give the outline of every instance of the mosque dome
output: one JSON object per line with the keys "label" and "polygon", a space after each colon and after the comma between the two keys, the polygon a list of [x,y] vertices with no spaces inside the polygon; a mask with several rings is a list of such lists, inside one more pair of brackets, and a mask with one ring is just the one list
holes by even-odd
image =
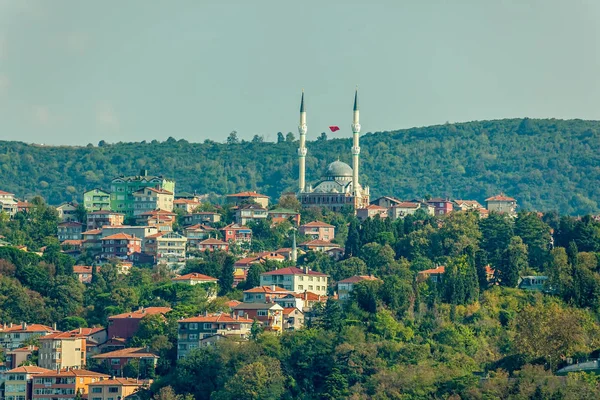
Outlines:
{"label": "mosque dome", "polygon": [[338,160],[333,162],[329,164],[326,172],[326,177],[334,178],[339,177],[352,177],[353,171],[351,167],[347,164]]}

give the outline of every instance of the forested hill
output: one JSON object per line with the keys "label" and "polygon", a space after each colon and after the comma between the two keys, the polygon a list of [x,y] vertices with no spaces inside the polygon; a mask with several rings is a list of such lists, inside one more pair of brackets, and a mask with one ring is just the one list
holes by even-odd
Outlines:
{"label": "forested hill", "polygon": [[[502,191],[516,198],[522,208],[537,210],[556,210],[565,214],[598,213],[600,208],[600,121],[512,119],[463,123],[366,134],[361,138],[361,183],[370,185],[372,198],[385,194],[407,199],[429,195],[480,200]],[[58,147],[31,145],[18,142],[0,142],[0,189],[13,192],[22,197],[40,194],[53,204],[68,200],[79,200],[83,190],[95,187],[109,188],[111,177],[136,174],[143,168],[152,173],[176,178],[176,190],[223,194],[253,189],[278,198],[281,192],[295,190],[297,175],[297,142],[263,143],[256,141],[227,144],[210,141],[195,143],[170,138],[164,142],[121,143],[82,147]],[[329,162],[338,158],[350,164],[350,133],[348,139],[319,140],[308,143],[307,182],[316,182]]]}

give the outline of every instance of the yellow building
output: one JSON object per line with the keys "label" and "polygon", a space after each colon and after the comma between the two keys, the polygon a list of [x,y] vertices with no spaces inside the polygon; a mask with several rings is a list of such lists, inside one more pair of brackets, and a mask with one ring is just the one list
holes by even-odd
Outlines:
{"label": "yellow building", "polygon": [[136,392],[142,387],[148,386],[149,382],[135,379],[125,378],[113,378],[93,383],[89,385],[89,391],[88,400],[109,400],[122,399]]}
{"label": "yellow building", "polygon": [[295,267],[287,267],[267,272],[261,274],[260,279],[260,286],[268,286],[275,285],[283,288],[286,290],[298,293],[302,293],[306,291],[314,293],[318,295],[327,295],[328,279],[328,275],[306,268],[302,269]]}
{"label": "yellow building", "polygon": [[108,375],[81,369],[66,369],[68,370],[50,371],[36,375],[33,380],[32,399],[38,400],[58,398],[65,399],[74,399],[78,393],[84,398],[88,398],[89,389],[89,385],[110,378]]}
{"label": "yellow building", "polygon": [[138,190],[132,193],[133,197],[133,215],[136,216],[140,215],[147,211],[158,210],[173,211],[173,206],[174,196],[172,192],[162,189],[147,187]]}
{"label": "yellow building", "polygon": [[85,336],[77,331],[71,331],[52,334],[39,338],[40,345],[39,350],[39,356],[38,365],[43,368],[54,370],[68,368],[80,368],[85,366],[86,354],[86,340]]}
{"label": "yellow building", "polygon": [[5,372],[4,375],[5,382],[4,399],[9,400],[30,400],[32,397],[32,381],[34,376],[43,373],[52,372],[46,369],[35,366],[23,366]]}

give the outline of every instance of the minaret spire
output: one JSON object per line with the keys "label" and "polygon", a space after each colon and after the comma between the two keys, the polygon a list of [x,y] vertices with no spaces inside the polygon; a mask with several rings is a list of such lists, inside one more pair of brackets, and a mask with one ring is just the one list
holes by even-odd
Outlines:
{"label": "minaret spire", "polygon": [[355,93],[354,100],[352,129],[353,135],[352,159],[353,163],[353,190],[355,197],[360,197],[361,194],[359,180],[359,158],[360,150],[359,137],[361,126],[359,120],[358,93],[358,90],[356,87]]}
{"label": "minaret spire", "polygon": [[305,191],[305,161],[307,150],[305,146],[307,129],[306,120],[306,113],[304,101],[304,88],[302,92],[300,110],[300,120],[298,128],[299,134],[299,147],[298,151],[299,163],[299,192],[301,193]]}
{"label": "minaret spire", "polygon": [[296,238],[296,234],[294,229],[293,235],[292,250],[291,254],[291,258],[294,263],[294,266],[297,261],[297,255]]}

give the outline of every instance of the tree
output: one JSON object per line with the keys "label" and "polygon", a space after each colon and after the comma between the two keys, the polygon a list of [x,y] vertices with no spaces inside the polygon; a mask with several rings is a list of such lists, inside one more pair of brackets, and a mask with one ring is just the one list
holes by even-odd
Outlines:
{"label": "tree", "polygon": [[328,138],[326,132],[322,132],[317,139],[317,141],[326,141]]}
{"label": "tree", "polygon": [[62,319],[58,324],[58,329],[62,331],[68,331],[73,330],[79,328],[83,328],[87,327],[87,323],[85,319],[77,316],[70,316]]}
{"label": "tree", "polygon": [[353,285],[353,290],[351,293],[351,297],[357,304],[361,309],[370,313],[376,313],[379,300],[378,295],[382,282],[377,280],[373,281],[369,280],[365,280]]}
{"label": "tree", "polygon": [[237,372],[225,385],[223,390],[215,394],[214,399],[217,400],[275,400],[280,399],[284,391],[284,380],[279,361],[271,358],[264,358],[260,360],[241,367]]}
{"label": "tree", "polygon": [[551,240],[550,227],[542,221],[540,217],[536,213],[530,212],[520,212],[515,222],[515,235],[520,237],[528,249],[528,255],[529,265],[540,270],[548,260]]}
{"label": "tree", "polygon": [[502,286],[512,287],[516,287],[521,273],[524,270],[528,267],[528,249],[519,236],[511,238],[508,248],[504,252],[501,263],[496,270],[498,280]]}
{"label": "tree", "polygon": [[260,286],[260,277],[262,273],[266,272],[262,264],[260,262],[251,264],[247,275],[245,287],[246,290],[259,286]]}
{"label": "tree", "polygon": [[358,223],[356,219],[354,219],[350,222],[350,226],[348,232],[348,236],[345,245],[345,257],[349,258],[352,257],[358,257],[359,255],[360,244],[360,240],[358,228]]}
{"label": "tree", "polygon": [[330,297],[327,301],[324,309],[323,322],[323,327],[328,330],[335,332],[339,332],[343,325],[343,312],[341,307],[338,301],[333,299]]}
{"label": "tree", "polygon": [[239,144],[239,140],[238,138],[237,131],[233,130],[229,135],[227,139],[227,143],[228,145]]}
{"label": "tree", "polygon": [[401,279],[397,276],[388,276],[384,278],[380,291],[380,299],[395,313],[398,318],[402,318],[408,310],[409,310],[414,299],[413,289],[410,283]]}
{"label": "tree", "polygon": [[263,136],[255,135],[254,136],[252,140],[252,143],[262,143],[264,142],[264,138]]}
{"label": "tree", "polygon": [[291,143],[295,141],[295,137],[293,133],[292,132],[288,132],[285,138],[286,142]]}
{"label": "tree", "polygon": [[479,223],[479,227],[481,231],[481,239],[479,245],[486,253],[486,257],[489,263],[495,268],[501,262],[503,254],[509,244],[510,240],[514,235],[514,221],[509,215],[492,212],[487,218],[482,219]]}
{"label": "tree", "polygon": [[222,267],[221,273],[219,276],[219,286],[220,294],[222,295],[226,294],[231,291],[234,280],[234,267],[235,259],[231,256],[227,256]]}
{"label": "tree", "polygon": [[443,280],[443,295],[444,301],[456,305],[469,304],[478,300],[479,292],[479,288],[477,274],[475,270],[475,266],[468,262],[467,257],[463,255],[450,260],[445,269]]}
{"label": "tree", "polygon": [[285,142],[285,138],[282,132],[278,132],[277,135],[277,142],[278,144],[281,143]]}

